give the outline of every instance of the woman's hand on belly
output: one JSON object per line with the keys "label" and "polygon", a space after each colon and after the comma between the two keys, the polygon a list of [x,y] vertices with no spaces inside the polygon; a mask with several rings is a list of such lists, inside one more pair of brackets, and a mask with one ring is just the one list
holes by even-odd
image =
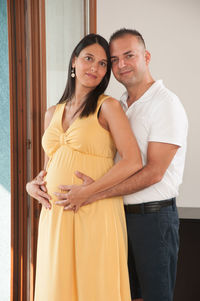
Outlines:
{"label": "woman's hand on belly", "polygon": [[40,203],[47,209],[51,209],[51,205],[49,201],[51,200],[51,198],[47,192],[46,186],[46,182],[44,180],[45,174],[46,176],[46,171],[42,170],[34,179],[26,184],[26,189],[29,195],[35,199]]}

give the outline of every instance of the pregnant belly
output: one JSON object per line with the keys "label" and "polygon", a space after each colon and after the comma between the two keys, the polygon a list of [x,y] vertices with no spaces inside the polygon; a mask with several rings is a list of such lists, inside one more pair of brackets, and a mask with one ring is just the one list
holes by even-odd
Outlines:
{"label": "pregnant belly", "polygon": [[48,193],[51,195],[53,201],[57,200],[56,195],[55,197],[54,192],[60,192],[59,185],[69,185],[74,184],[81,185],[83,181],[76,177],[75,171],[80,171],[91,177],[95,180],[101,177],[112,167],[113,163],[112,158],[108,158],[93,156],[71,150],[66,152],[56,152],[49,163],[46,176],[47,188]]}

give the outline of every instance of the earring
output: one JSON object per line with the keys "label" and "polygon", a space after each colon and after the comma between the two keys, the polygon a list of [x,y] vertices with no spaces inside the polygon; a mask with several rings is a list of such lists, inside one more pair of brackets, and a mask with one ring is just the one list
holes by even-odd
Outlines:
{"label": "earring", "polygon": [[74,78],[75,76],[75,69],[76,68],[72,67],[71,72],[71,77]]}

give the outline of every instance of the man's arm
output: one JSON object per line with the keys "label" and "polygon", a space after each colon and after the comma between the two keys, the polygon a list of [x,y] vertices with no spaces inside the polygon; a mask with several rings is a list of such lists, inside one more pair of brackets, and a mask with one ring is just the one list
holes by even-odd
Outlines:
{"label": "man's arm", "polygon": [[179,147],[179,146],[171,144],[165,143],[154,142],[150,142],[148,146],[147,157],[147,164],[143,168],[127,179],[119,184],[101,193],[96,194],[92,198],[98,199],[107,198],[115,196],[121,196],[131,194],[137,192],[146,188],[158,182],[160,182],[164,175]]}
{"label": "man's arm", "polygon": [[[131,194],[144,189],[160,181],[163,177],[167,169],[174,157],[179,147],[178,145],[156,142],[149,142],[148,146],[147,155],[147,164],[141,169],[133,175],[117,185],[109,189],[96,194],[92,196],[84,203],[81,205],[86,205],[91,203],[95,201],[116,196],[121,196]],[[66,202],[66,197],[67,193],[56,193],[59,200],[58,204],[65,207],[66,209],[70,209],[70,202]],[[84,185],[90,184],[92,180],[91,178],[81,173],[75,173],[79,178],[83,180]],[[63,190],[69,190],[70,186],[63,185],[59,187]]]}

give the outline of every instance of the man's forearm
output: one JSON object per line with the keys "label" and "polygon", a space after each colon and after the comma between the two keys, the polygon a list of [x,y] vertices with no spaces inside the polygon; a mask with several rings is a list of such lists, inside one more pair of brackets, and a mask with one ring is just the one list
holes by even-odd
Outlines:
{"label": "man's forearm", "polygon": [[156,172],[152,167],[147,165],[130,177],[117,185],[109,189],[96,194],[92,196],[91,201],[94,201],[107,198],[118,196],[122,196],[131,194],[146,188],[160,181],[161,180],[158,176]]}

